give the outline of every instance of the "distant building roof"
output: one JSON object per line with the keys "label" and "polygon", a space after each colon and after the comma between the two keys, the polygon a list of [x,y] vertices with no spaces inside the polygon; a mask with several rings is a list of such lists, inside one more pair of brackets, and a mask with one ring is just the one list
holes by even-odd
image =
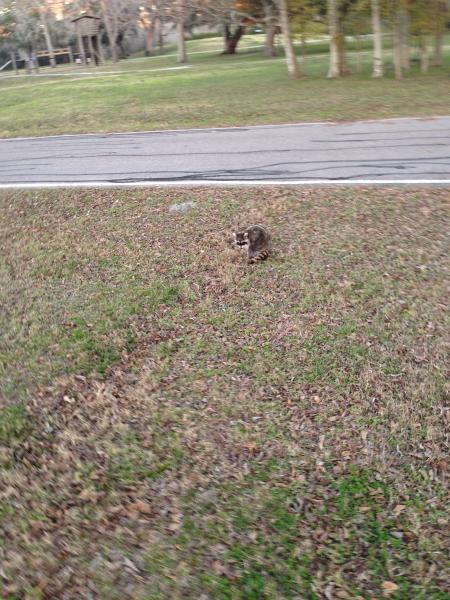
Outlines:
{"label": "distant building roof", "polygon": [[82,14],[77,17],[73,19],[72,18],[72,22],[75,22],[85,18],[100,20],[101,20],[100,17],[94,15],[88,14]]}

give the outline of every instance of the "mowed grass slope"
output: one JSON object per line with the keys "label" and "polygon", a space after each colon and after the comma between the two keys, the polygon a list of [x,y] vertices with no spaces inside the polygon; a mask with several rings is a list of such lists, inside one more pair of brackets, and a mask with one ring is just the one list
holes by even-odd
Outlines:
{"label": "mowed grass slope", "polygon": [[0,76],[1,109],[0,114],[0,135],[4,137],[91,132],[126,131],[214,126],[225,126],[327,120],[347,120],[401,116],[428,116],[448,114],[450,56],[446,52],[445,67],[431,69],[429,74],[421,76],[416,63],[402,82],[394,82],[391,60],[387,51],[387,77],[381,80],[371,79],[371,53],[349,52],[349,62],[355,74],[338,81],[327,81],[328,58],[326,43],[311,44],[301,66],[304,77],[296,81],[289,80],[283,56],[272,59],[263,58],[261,49],[251,49],[254,40],[247,38],[237,56],[221,56],[211,47],[218,41],[208,39],[193,42],[188,68],[178,69],[175,56],[129,59],[116,65],[107,64],[96,69],[87,67],[43,69],[40,76]]}
{"label": "mowed grass slope", "polygon": [[[3,598],[85,597],[141,600],[175,598],[246,599],[299,598],[380,598],[438,600],[448,599],[448,447],[445,440],[450,418],[445,382],[447,325],[445,309],[449,191],[445,189],[238,189],[3,192],[1,196],[1,359],[4,406],[0,415],[0,523]],[[274,240],[274,255],[264,264],[248,267],[242,254],[226,244],[230,230],[256,221],[268,225]],[[195,200],[197,206],[185,213],[168,212],[170,204]]]}

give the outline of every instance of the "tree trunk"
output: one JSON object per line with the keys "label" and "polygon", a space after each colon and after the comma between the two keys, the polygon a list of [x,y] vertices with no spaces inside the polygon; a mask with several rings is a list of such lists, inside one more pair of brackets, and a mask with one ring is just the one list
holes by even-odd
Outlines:
{"label": "tree trunk", "polygon": [[159,50],[159,54],[163,54],[164,50],[164,45],[163,24],[164,26],[162,19],[158,16],[157,19],[155,23],[155,28],[156,30],[155,37],[157,40]]}
{"label": "tree trunk", "polygon": [[178,63],[187,63],[187,58],[186,47],[184,29],[184,19],[181,14],[177,22],[176,29],[177,35],[178,57]]}
{"label": "tree trunk", "polygon": [[398,11],[400,29],[401,51],[401,56],[402,68],[409,70],[410,68],[410,41],[409,39],[410,35],[409,31],[410,27],[410,21],[409,14],[406,8],[399,8]]}
{"label": "tree trunk", "polygon": [[380,15],[380,0],[371,0],[372,22],[372,27],[374,39],[373,69],[372,77],[383,77],[383,58],[382,35]]}
{"label": "tree trunk", "polygon": [[264,4],[265,21],[266,33],[264,53],[265,56],[270,58],[275,56],[275,52],[274,43],[276,27],[276,20],[273,14],[273,7],[271,3]]}
{"label": "tree trunk", "polygon": [[443,65],[443,40],[449,15],[449,11],[450,5],[448,0],[436,0],[435,5],[434,20],[435,24],[433,29],[434,37],[434,47],[433,52],[432,65],[438,67]]}
{"label": "tree trunk", "polygon": [[429,64],[428,46],[427,41],[426,35],[421,34],[419,39],[420,49],[420,58],[421,72],[424,74],[428,72]]}
{"label": "tree trunk", "polygon": [[307,48],[306,37],[305,33],[303,33],[301,34],[300,43],[300,50],[301,48],[300,56],[303,62],[304,60],[305,62],[307,55]]}
{"label": "tree trunk", "polygon": [[86,64],[86,58],[85,54],[83,38],[79,32],[77,37],[78,39],[78,45],[80,58],[83,64]]}
{"label": "tree trunk", "polygon": [[245,31],[245,27],[239,25],[233,34],[231,33],[230,28],[227,23],[225,26],[225,35],[224,42],[225,46],[222,54],[235,54],[237,46],[239,42]]}
{"label": "tree trunk", "polygon": [[110,47],[112,62],[117,63],[118,61],[117,46],[116,41],[117,43],[117,27],[112,22],[110,16],[104,8],[103,13],[103,19],[107,33],[108,41]]}
{"label": "tree trunk", "polygon": [[283,42],[285,53],[288,73],[290,78],[294,79],[299,77],[299,70],[297,58],[295,54],[292,38],[290,32],[288,10],[287,0],[278,0],[278,5],[280,16],[280,24],[283,37]]}
{"label": "tree trunk", "polygon": [[160,32],[160,21],[159,17],[155,17],[153,25],[153,50],[156,55],[157,52],[156,47],[159,42]]}
{"label": "tree trunk", "polygon": [[336,78],[340,76],[339,53],[339,21],[336,0],[327,0],[328,23],[330,39],[330,61],[328,74],[328,78]]}
{"label": "tree trunk", "polygon": [[97,58],[95,54],[92,40],[92,36],[88,35],[88,48],[90,56],[90,58],[89,65],[92,66],[93,64],[95,65],[99,64],[97,62]]}
{"label": "tree trunk", "polygon": [[17,75],[19,74],[17,66],[16,55],[15,50],[14,50],[10,52],[11,60],[15,74]]}
{"label": "tree trunk", "polygon": [[113,63],[116,63],[120,60],[118,59],[117,46],[115,40],[114,41],[110,41],[111,59],[112,58]]}
{"label": "tree trunk", "polygon": [[434,51],[433,56],[432,65],[438,67],[442,66],[442,58],[443,36],[443,31],[441,30],[436,32],[434,40]]}
{"label": "tree trunk", "polygon": [[101,39],[99,35],[96,35],[94,39],[93,38],[94,47],[94,51],[96,55],[96,63],[99,64],[103,64],[104,62],[103,50],[102,48]]}
{"label": "tree trunk", "polygon": [[350,70],[347,64],[346,49],[346,44],[342,20],[340,16],[338,16],[338,64],[339,72],[340,76],[342,76],[350,74]]}
{"label": "tree trunk", "polygon": [[275,49],[274,44],[276,27],[273,18],[266,22],[266,35],[264,53],[265,56],[270,58],[275,56]]}
{"label": "tree trunk", "polygon": [[123,59],[127,58],[128,56],[126,43],[123,32],[119,32],[116,39],[116,44],[120,52],[120,53],[119,57]]}
{"label": "tree trunk", "polygon": [[393,35],[393,52],[394,64],[395,76],[396,80],[401,80],[403,76],[402,71],[402,35],[401,22],[399,12],[398,10],[395,15]]}
{"label": "tree trunk", "polygon": [[155,54],[155,48],[154,41],[155,43],[154,28],[154,24],[152,23],[151,25],[147,27],[145,31],[146,39],[146,56],[150,56]]}
{"label": "tree trunk", "polygon": [[355,36],[356,48],[355,56],[356,62],[356,71],[357,73],[361,73],[362,69],[361,48],[362,48],[361,42],[361,38],[360,34]]}
{"label": "tree trunk", "polygon": [[46,9],[42,9],[40,12],[40,19],[43,30],[47,48],[49,55],[50,67],[56,67],[56,61],[54,53],[53,45],[51,39],[47,21],[47,17],[44,11]]}
{"label": "tree trunk", "polygon": [[33,69],[35,74],[39,74],[39,62],[38,58],[34,49],[33,48],[32,55],[32,63]]}
{"label": "tree trunk", "polygon": [[176,0],[175,4],[176,6],[176,31],[178,54],[178,63],[187,63],[187,57],[185,37],[185,28],[186,8],[185,4],[186,0]]}

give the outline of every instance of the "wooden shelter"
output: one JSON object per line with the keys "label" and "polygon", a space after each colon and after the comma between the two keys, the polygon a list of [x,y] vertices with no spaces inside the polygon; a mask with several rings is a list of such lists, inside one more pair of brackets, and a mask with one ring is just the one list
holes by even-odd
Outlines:
{"label": "wooden shelter", "polygon": [[95,65],[103,62],[103,56],[100,37],[100,18],[89,14],[84,14],[72,20],[74,24],[78,40],[78,44],[80,56],[83,63],[86,64],[88,56],[95,61]]}

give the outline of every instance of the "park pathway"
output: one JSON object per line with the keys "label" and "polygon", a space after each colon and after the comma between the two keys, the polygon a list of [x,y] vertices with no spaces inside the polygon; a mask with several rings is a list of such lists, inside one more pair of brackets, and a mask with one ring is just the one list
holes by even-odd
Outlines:
{"label": "park pathway", "polygon": [[310,183],[450,183],[450,116],[425,119],[393,119],[363,122],[302,124],[129,133],[72,135],[36,138],[0,139],[0,187],[16,187],[110,185],[249,183]]}

